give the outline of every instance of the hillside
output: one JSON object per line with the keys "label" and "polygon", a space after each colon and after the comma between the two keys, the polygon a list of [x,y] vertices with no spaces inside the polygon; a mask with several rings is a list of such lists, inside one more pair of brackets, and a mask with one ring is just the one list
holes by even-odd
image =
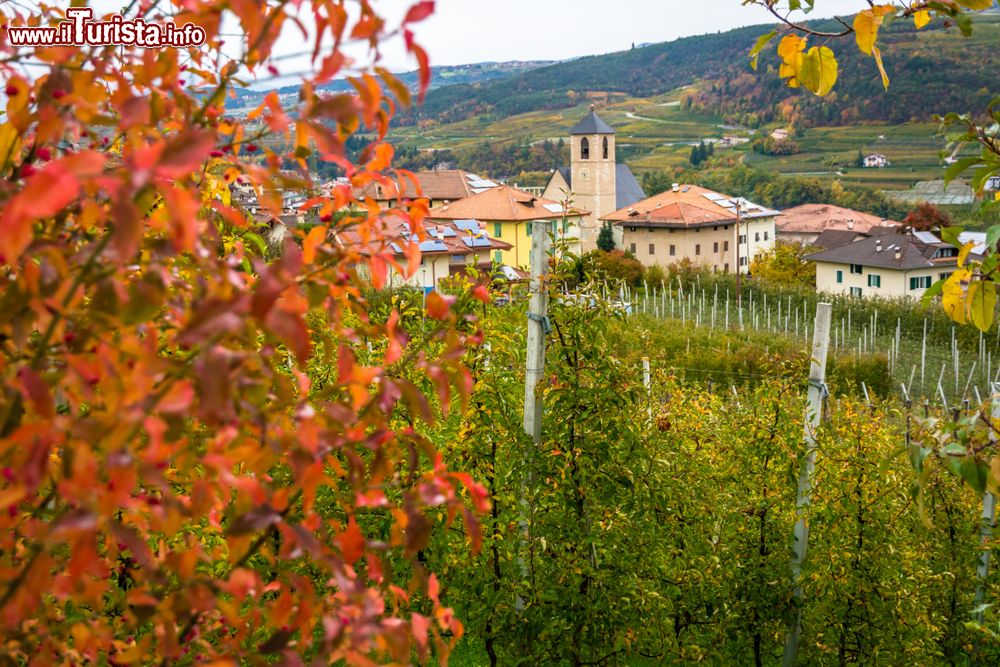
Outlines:
{"label": "hillside", "polygon": [[756,26],[710,35],[696,36],[604,55],[586,57],[535,69],[495,81],[445,86],[434,90],[409,120],[428,119],[448,123],[485,115],[492,120],[535,111],[570,108],[584,101],[591,92],[614,93],[640,98],[656,96],[698,82],[693,102],[706,113],[721,114],[726,121],[754,125],[784,117],[808,125],[849,124],[860,120],[894,122],[927,119],[935,112],[979,110],[999,91],[995,73],[1000,65],[1000,16],[977,16],[973,37],[964,39],[957,30],[938,27],[917,32],[911,25],[898,22],[883,31],[884,52],[892,86],[885,92],[872,62],[845,40],[838,52],[841,59],[841,78],[835,93],[822,101],[807,92],[787,90],[770,69],[778,63],[773,46],[763,54],[759,73],[749,69],[747,53],[757,37],[771,28]]}

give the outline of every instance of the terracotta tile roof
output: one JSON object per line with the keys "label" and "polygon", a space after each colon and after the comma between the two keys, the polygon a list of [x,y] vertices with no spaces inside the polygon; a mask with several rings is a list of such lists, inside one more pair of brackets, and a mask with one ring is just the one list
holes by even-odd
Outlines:
{"label": "terracotta tile roof", "polygon": [[872,228],[883,226],[898,227],[900,223],[869,214],[828,204],[807,204],[782,211],[775,221],[777,233],[789,233],[818,234],[828,229],[849,230],[869,234]]}
{"label": "terracotta tile roof", "polygon": [[356,227],[335,230],[334,234],[337,242],[346,247],[350,247],[363,254],[372,254],[389,250],[398,255],[403,255],[406,245],[410,241],[418,242],[424,255],[447,255],[456,256],[512,249],[511,244],[490,237],[482,224],[477,221],[465,221],[461,226],[449,222],[437,223],[425,222],[426,237],[422,240],[410,233],[408,223],[398,216],[384,216],[381,238],[374,237],[365,240]]}
{"label": "terracotta tile roof", "polygon": [[[481,193],[431,209],[428,217],[435,220],[452,220],[473,219],[494,222],[514,222],[562,218],[564,214],[560,203],[535,196],[510,186],[500,186]],[[587,212],[571,209],[569,213],[573,216],[585,215]]]}
{"label": "terracotta tile roof", "polygon": [[[433,200],[458,200],[498,185],[496,182],[462,170],[430,170],[414,172],[420,183],[423,197]],[[363,188],[355,189],[355,196],[361,198],[370,197],[378,201],[395,200],[399,198],[397,184],[393,181],[386,185],[373,182]],[[413,199],[417,197],[416,189],[409,180],[404,179],[405,189],[404,198]]]}
{"label": "terracotta tile roof", "polygon": [[[602,219],[621,226],[664,227],[682,228],[708,226],[736,222],[736,199],[695,185],[678,185],[676,189],[672,189],[613,212]],[[770,210],[739,198],[742,219],[746,220],[777,215],[776,211]]]}

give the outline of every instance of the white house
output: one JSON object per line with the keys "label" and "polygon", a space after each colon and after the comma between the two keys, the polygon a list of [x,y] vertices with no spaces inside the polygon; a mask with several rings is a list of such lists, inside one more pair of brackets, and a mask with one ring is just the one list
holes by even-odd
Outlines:
{"label": "white house", "polygon": [[984,185],[984,189],[988,191],[1000,191],[1000,176],[990,176],[986,181]]}
{"label": "white house", "polygon": [[816,287],[818,292],[866,297],[919,299],[932,284],[950,275],[957,267],[958,248],[943,242],[930,232],[914,232],[898,233],[888,232],[864,238],[806,256],[816,264]]}
{"label": "white house", "polygon": [[891,163],[886,156],[878,153],[871,153],[873,154],[866,155],[863,160],[863,166],[866,168],[883,168],[891,165]]}

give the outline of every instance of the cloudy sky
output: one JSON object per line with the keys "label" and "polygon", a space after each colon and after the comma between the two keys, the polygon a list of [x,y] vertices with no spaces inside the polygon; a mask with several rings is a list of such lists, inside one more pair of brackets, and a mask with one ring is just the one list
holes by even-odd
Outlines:
{"label": "cloudy sky", "polygon": [[[744,7],[741,0],[437,0],[437,12],[417,26],[418,41],[428,49],[432,65],[451,65],[490,61],[529,60],[559,60],[629,49],[632,44],[668,41],[680,37],[722,31],[741,26],[773,22],[773,17],[759,7]],[[278,63],[283,77],[253,86],[266,87],[288,83],[310,66],[304,57],[296,57],[305,47],[302,36],[289,29],[276,46],[275,52],[284,56]],[[851,14],[868,6],[867,0],[818,0],[814,18]],[[399,41],[383,48],[383,63],[396,72],[415,69],[415,63],[405,52]],[[376,6],[389,21],[398,23],[414,0],[375,0]]]}
{"label": "cloudy sky", "polygon": [[[768,13],[758,7],[743,7],[739,0],[437,0],[437,12],[421,26],[419,33],[430,52],[432,63],[442,65],[486,61],[522,60],[555,60],[628,49],[633,43],[668,41],[679,37],[727,30],[739,26],[770,22]],[[816,16],[842,15],[868,7],[866,0],[817,0]],[[388,15],[399,15],[408,4],[405,0],[378,0]]]}

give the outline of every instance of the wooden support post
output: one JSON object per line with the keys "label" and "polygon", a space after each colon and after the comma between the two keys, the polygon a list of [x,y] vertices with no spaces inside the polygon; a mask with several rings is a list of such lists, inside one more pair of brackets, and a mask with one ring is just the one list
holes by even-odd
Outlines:
{"label": "wooden support post", "polygon": [[[980,542],[981,552],[977,569],[977,575],[978,581],[974,601],[974,616],[977,622],[981,624],[984,622],[984,613],[983,606],[985,599],[985,586],[991,558],[991,543],[993,532],[996,526],[995,512],[996,504],[996,497],[988,491],[983,495],[980,534]],[[994,383],[992,387],[992,408],[991,412],[993,420],[1000,419],[1000,384]],[[991,428],[989,436],[991,443],[995,444],[997,440],[997,434]]]}
{"label": "wooden support post", "polygon": [[642,357],[643,375],[643,381],[647,394],[647,413],[650,418],[652,415],[652,406],[651,383],[651,372],[650,361],[648,357]]}
{"label": "wooden support post", "polygon": [[542,423],[542,405],[538,398],[536,388],[544,373],[546,342],[549,327],[548,316],[548,298],[546,282],[549,264],[549,226],[535,223],[532,232],[532,244],[530,256],[530,279],[529,286],[530,298],[528,316],[527,345],[523,426],[525,431],[537,445],[541,443]]}
{"label": "wooden support post", "polygon": [[786,639],[782,665],[786,667],[792,667],[797,664],[804,597],[802,578],[802,567],[807,556],[809,528],[807,514],[811,499],[812,480],[815,466],[816,452],[816,432],[821,422],[824,399],[827,393],[825,381],[827,356],[829,347],[832,306],[828,303],[818,303],[815,324],[809,376],[808,401],[804,433],[804,449],[798,481],[792,564],[793,594],[795,613]]}

